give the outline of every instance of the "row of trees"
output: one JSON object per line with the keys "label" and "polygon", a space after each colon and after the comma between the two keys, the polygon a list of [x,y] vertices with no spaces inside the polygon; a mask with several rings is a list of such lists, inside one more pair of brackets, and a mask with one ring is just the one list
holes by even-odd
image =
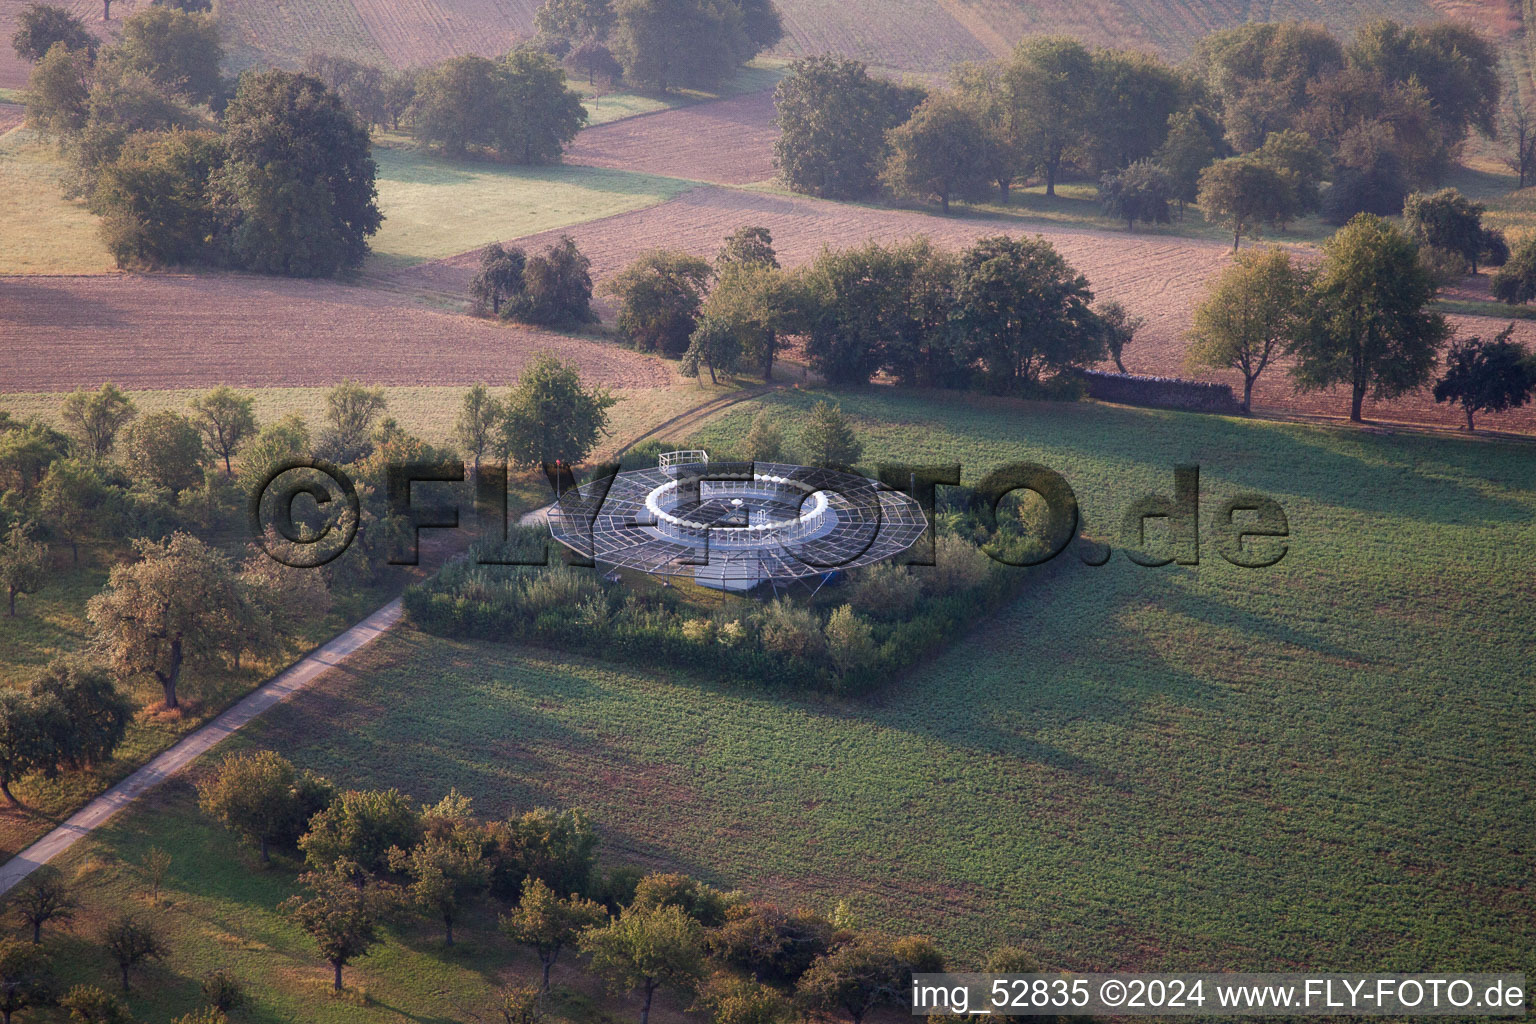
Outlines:
{"label": "row of trees", "polygon": [[[537,983],[504,993],[504,1011],[520,1008],[534,1017],[551,987],[551,971],[564,955],[580,955],[617,992],[639,995],[641,1023],[647,1021],[657,992],[668,990],[689,998],[721,1024],[788,1022],[797,1010],[847,1017],[856,1024],[876,1009],[901,1005],[913,972],[943,970],[944,959],[931,942],[918,936],[894,937],[856,927],[844,910],[830,918],[806,909],[790,910],[719,889],[682,874],[644,874],[630,867],[597,868],[598,833],[580,811],[535,810],[500,822],[477,817],[469,800],[455,792],[419,810],[399,791],[341,791],[269,751],[231,755],[199,785],[203,809],[253,846],[288,846],[304,857],[303,891],[283,903],[283,910],[312,937],[340,989],[344,968],[379,945],[384,925],[403,912],[415,911],[442,926],[445,946],[453,945],[453,926],[475,902],[491,899],[508,908],[500,918],[500,933],[534,953],[541,967]],[[1038,970],[1028,953],[1011,947],[988,958],[989,969]]]}
{"label": "row of trees", "polygon": [[1012,182],[1036,176],[1049,194],[1068,171],[1098,178],[1109,213],[1130,225],[1169,220],[1170,208],[1198,200],[1207,215],[1242,227],[1287,221],[1321,207],[1338,224],[1360,211],[1396,213],[1407,190],[1431,184],[1445,172],[1471,129],[1493,134],[1500,93],[1496,50],[1469,28],[1449,23],[1407,27],[1383,20],[1363,27],[1347,47],[1314,24],[1248,24],[1208,35],[1188,64],[1178,69],[1146,54],[1086,47],[1067,37],[1026,38],[1007,61],[958,67],[953,90],[936,92],[879,80],[857,61],[824,56],[798,62],[778,88],[776,161],[786,181],[796,190],[837,198],[869,196],[883,184],[896,194],[937,200],[947,212],[951,199],[983,200],[994,187],[1006,201]]}
{"label": "row of trees", "polygon": [[[1442,347],[1451,334],[1444,317],[1428,308],[1436,285],[1413,238],[1375,215],[1360,214],[1325,243],[1323,261],[1315,268],[1302,267],[1280,248],[1241,253],[1215,283],[1195,313],[1189,356],[1192,366],[1235,369],[1244,376],[1243,406],[1248,408],[1255,383],[1276,358],[1285,353],[1294,359],[1290,372],[1298,389],[1313,390],[1342,386],[1350,392],[1350,419],[1360,421],[1364,398],[1391,399],[1432,383]],[[1495,412],[1525,404],[1536,384],[1536,366],[1507,330],[1493,340],[1464,339],[1450,349],[1444,374],[1434,385],[1435,400],[1461,405],[1471,430],[1476,412]]]}
{"label": "row of trees", "polygon": [[78,169],[70,191],[87,197],[92,210],[102,217],[103,238],[120,265],[213,264],[295,276],[326,276],[360,264],[383,218],[376,204],[375,173],[367,131],[342,101],[315,77],[282,71],[246,72],[232,90],[220,76],[222,49],[212,16],[152,5],[124,21],[120,42],[100,49],[72,16],[58,8],[42,11],[36,30],[16,40],[17,51],[37,62],[28,84],[27,121],[56,139]]}
{"label": "row of trees", "polygon": [[682,357],[686,374],[731,372],[750,364],[767,378],[787,335],[803,336],[809,366],[835,387],[862,384],[881,372],[908,386],[968,387],[978,382],[995,391],[1032,390],[1059,371],[1119,355],[1141,324],[1113,302],[1095,306],[1088,282],[1044,239],[985,238],[956,256],[920,237],[890,246],[873,243],[849,250],[824,250],[810,265],[790,272],[779,267],[768,230],[747,226],[729,237],[713,264],[684,253],[660,250],[644,254],[605,287],[621,301],[616,326],[639,349]]}

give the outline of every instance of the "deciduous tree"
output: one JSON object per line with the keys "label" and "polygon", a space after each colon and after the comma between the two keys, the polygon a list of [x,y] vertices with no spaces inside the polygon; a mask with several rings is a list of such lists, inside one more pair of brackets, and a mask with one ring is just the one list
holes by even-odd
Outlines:
{"label": "deciduous tree", "polygon": [[1100,180],[1099,195],[1107,215],[1126,222],[1128,231],[1133,231],[1137,220],[1149,223],[1169,223],[1172,187],[1165,171],[1150,160],[1141,160],[1120,171],[1106,173]]}
{"label": "deciduous tree", "polygon": [[298,844],[313,872],[338,871],[338,865],[349,865],[353,871],[377,874],[388,867],[390,849],[411,849],[421,836],[421,821],[408,796],[395,789],[370,791],[348,790],[341,793],[325,808],[311,818],[308,829]]}
{"label": "deciduous tree", "polygon": [[76,769],[101,764],[110,759],[125,737],[133,711],[133,703],[117,687],[106,670],[78,660],[56,659],[32,679],[28,691],[35,700],[55,702],[61,713],[55,717],[56,729],[52,739],[52,757],[61,765]]}
{"label": "deciduous tree", "polygon": [[39,944],[22,942],[9,938],[0,939],[0,1022],[11,1024],[14,1013],[53,1003],[55,998],[51,959]]}
{"label": "deciduous tree", "polygon": [[926,940],[915,937],[892,939],[864,932],[819,958],[799,980],[795,995],[802,1006],[828,1013],[844,1013],[855,1024],[861,1024],[866,1015],[881,1007],[900,1005],[908,996],[912,973],[943,970],[943,960]]}
{"label": "deciduous tree", "polygon": [[219,386],[206,394],[192,399],[189,403],[196,424],[203,433],[209,447],[225,464],[226,474],[232,475],[231,459],[243,444],[257,433],[258,426],[254,413],[254,399],[237,393],[227,386]]}
{"label": "deciduous tree", "polygon": [[20,594],[34,594],[46,580],[48,546],[33,539],[31,523],[19,520],[11,525],[0,542],[0,586],[6,590],[8,605],[8,616],[14,618],[16,614],[16,597]]}
{"label": "deciduous tree", "polygon": [[140,418],[129,427],[124,437],[123,456],[126,467],[134,477],[151,485],[175,492],[190,488],[201,481],[203,470],[208,460],[201,432],[190,419],[172,410],[159,410]]}
{"label": "deciduous tree", "polygon": [[659,351],[665,355],[679,356],[686,350],[703,300],[703,291],[712,271],[708,262],[680,251],[658,249],[643,253],[619,274],[605,284],[605,291],[621,300],[615,326],[641,351]]}
{"label": "deciduous tree", "polygon": [[305,832],[311,817],[326,807],[335,794],[328,782],[306,771],[300,771],[278,753],[267,750],[227,755],[215,772],[198,783],[199,805],[204,812],[259,849],[263,863],[270,862],[270,848],[273,843],[294,842]]}
{"label": "deciduous tree", "polygon": [[499,445],[511,463],[526,466],[560,463],[575,466],[586,458],[606,431],[609,409],[617,402],[604,387],[587,388],[582,385],[577,369],[546,354],[536,358],[509,393],[503,405],[504,412]]}
{"label": "deciduous tree", "polygon": [[102,456],[111,451],[118,433],[138,412],[128,396],[113,384],[105,383],[93,393],[81,387],[66,397],[61,406],[60,415],[67,429],[77,437],[93,455]]}
{"label": "deciduous tree", "polygon": [[168,953],[168,949],[158,930],[150,924],[126,914],[112,921],[106,928],[103,938],[103,944],[119,969],[122,991],[130,992],[130,973],[148,961],[163,959]]}
{"label": "deciduous tree", "polygon": [[887,186],[899,195],[939,199],[943,213],[948,214],[951,199],[974,201],[984,198],[993,177],[987,161],[989,143],[983,125],[969,108],[950,94],[933,94],[920,104],[909,119],[888,133],[887,144],[890,152],[882,177]]}
{"label": "deciduous tree", "polygon": [[209,102],[220,90],[220,65],[224,56],[217,27],[211,18],[160,5],[152,5],[137,11],[123,22],[119,42],[111,51],[111,60],[142,73],[162,89],[183,94],[195,102]]}
{"label": "deciduous tree", "polygon": [[1433,392],[1436,402],[1454,402],[1463,408],[1468,432],[1475,430],[1474,413],[1500,412],[1527,404],[1536,385],[1536,367],[1524,346],[1511,339],[1515,325],[1511,324],[1489,341],[1474,337],[1455,344],[1448,353],[1445,373],[1435,385]]}
{"label": "deciduous tree", "polygon": [[1082,142],[1089,123],[1094,60],[1088,50],[1076,40],[1062,36],[1038,36],[1025,39],[1014,51],[1005,74],[1013,107],[1013,121],[1026,162],[1045,178],[1047,196],[1054,196],[1063,161],[1070,150]]}
{"label": "deciduous tree", "polygon": [[655,992],[662,987],[690,990],[702,976],[704,964],[701,927],[676,905],[647,911],[627,910],[618,918],[604,926],[589,929],[581,936],[581,949],[591,957],[593,970],[601,976],[617,991],[640,991],[643,998],[639,1024],[647,1024]]}
{"label": "deciduous tree", "polygon": [[299,877],[309,895],[294,895],[279,908],[315,940],[322,958],[333,968],[333,990],[342,991],[342,971],[347,964],[371,951],[380,940],[378,927],[384,915],[394,903],[393,895],[374,884],[358,885],[342,874],[309,872]]}
{"label": "deciduous tree", "polygon": [[549,992],[551,970],[562,950],[575,946],[583,930],[599,927],[608,921],[608,912],[599,904],[573,893],[567,898],[560,898],[543,881],[530,877],[525,879],[515,909],[501,919],[501,929],[513,942],[533,948],[542,965],[542,991]]}
{"label": "deciduous tree", "polygon": [[446,947],[454,944],[453,927],[468,902],[488,887],[490,868],[483,854],[480,835],[467,827],[449,831],[429,832],[414,846],[407,850],[397,847],[390,851],[389,862],[392,869],[403,872],[411,879],[404,893],[422,912],[438,917],[444,926]]}
{"label": "deciduous tree", "polygon": [[1200,173],[1198,203],[1207,220],[1225,226],[1233,232],[1235,253],[1243,236],[1258,237],[1263,226],[1280,224],[1291,217],[1295,204],[1289,181],[1270,165],[1248,157],[1239,157],[1217,161]]}
{"label": "deciduous tree", "polygon": [[51,922],[66,922],[73,919],[79,903],[57,869],[50,865],[42,865],[16,890],[15,903],[17,914],[31,930],[33,944],[41,944],[42,927]]}
{"label": "deciduous tree", "polygon": [[1250,412],[1252,390],[1258,378],[1297,332],[1305,313],[1307,274],[1293,263],[1286,250],[1275,247],[1239,253],[1230,266],[1221,274],[1195,312],[1188,355],[1191,366],[1239,370],[1244,376],[1242,409]]}
{"label": "deciduous tree", "polygon": [[775,125],[781,130],[774,147],[775,165],[792,190],[818,196],[841,199],[858,198],[875,192],[887,154],[886,132],[905,121],[923,98],[921,91],[871,77],[863,62],[822,54],[796,61],[775,89]]}
{"label": "deciduous tree", "polygon": [[35,62],[40,60],[55,43],[62,44],[67,50],[81,52],[94,57],[98,41],[85,27],[82,21],[65,8],[46,3],[30,3],[16,15],[17,28],[12,37],[13,49],[22,60]]}

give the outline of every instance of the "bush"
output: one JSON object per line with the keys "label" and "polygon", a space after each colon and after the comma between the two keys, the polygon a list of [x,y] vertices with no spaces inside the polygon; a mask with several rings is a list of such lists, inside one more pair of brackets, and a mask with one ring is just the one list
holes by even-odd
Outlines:
{"label": "bush", "polygon": [[590,260],[581,253],[570,236],[563,236],[542,254],[528,258],[524,271],[524,292],[508,301],[503,308],[502,317],[532,324],[569,327],[594,322],[598,319],[591,309],[592,285],[590,274]]}
{"label": "bush", "polygon": [[890,562],[883,562],[864,570],[853,591],[850,602],[855,610],[868,616],[885,619],[903,618],[909,615],[920,597],[919,581],[903,567]]}
{"label": "bush", "polygon": [[1536,297],[1536,236],[1530,236],[1519,242],[1505,264],[1494,274],[1491,284],[1491,292],[1495,298],[1509,304],[1523,304]]}
{"label": "bush", "polygon": [[764,648],[797,658],[817,658],[825,652],[826,643],[819,620],[809,609],[779,598],[766,607],[761,616],[761,633]]}

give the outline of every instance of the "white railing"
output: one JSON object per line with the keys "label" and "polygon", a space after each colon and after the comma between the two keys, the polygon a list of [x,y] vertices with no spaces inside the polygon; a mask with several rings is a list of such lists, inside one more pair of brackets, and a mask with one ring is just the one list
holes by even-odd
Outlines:
{"label": "white railing", "polygon": [[661,453],[659,457],[659,469],[670,469],[685,465],[708,464],[708,454],[706,450],[696,449],[694,450],[680,450],[671,452]]}
{"label": "white railing", "polygon": [[[749,525],[742,527],[719,527],[713,537],[715,541],[733,546],[757,546],[771,539],[776,542],[800,538],[816,531],[829,506],[827,493],[801,481],[768,474],[754,474],[753,481],[737,480],[700,481],[700,498],[739,494],[777,501],[783,498],[777,491],[793,489],[811,497],[810,506],[792,519],[768,521],[765,514],[749,514]],[[713,524],[688,519],[674,514],[662,505],[665,497],[678,489],[682,481],[672,480],[654,489],[646,496],[645,505],[659,533],[672,538],[692,542],[708,536]]]}

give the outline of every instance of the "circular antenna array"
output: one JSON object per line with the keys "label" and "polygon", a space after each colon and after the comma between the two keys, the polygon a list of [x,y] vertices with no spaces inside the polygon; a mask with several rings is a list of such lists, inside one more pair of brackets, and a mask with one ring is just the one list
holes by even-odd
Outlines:
{"label": "circular antenna array", "polygon": [[618,473],[603,495],[601,481],[590,482],[582,492],[568,491],[548,515],[552,535],[565,546],[607,568],[637,570],[660,576],[691,576],[702,585],[742,592],[763,583],[792,582],[870,564],[898,555],[918,540],[927,528],[926,518],[915,499],[854,473],[776,463],[709,463],[707,453],[698,450],[662,454],[656,468]]}

